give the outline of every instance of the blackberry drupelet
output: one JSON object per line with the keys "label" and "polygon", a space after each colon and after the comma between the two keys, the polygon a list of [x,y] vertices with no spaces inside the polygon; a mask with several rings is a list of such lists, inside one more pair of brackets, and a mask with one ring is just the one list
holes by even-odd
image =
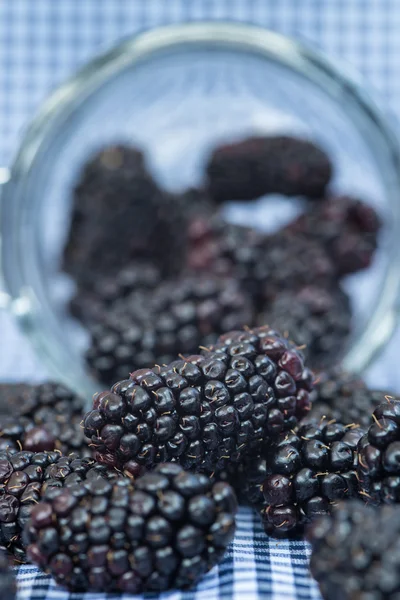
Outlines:
{"label": "blackberry drupelet", "polygon": [[303,214],[287,227],[287,231],[299,235],[303,235],[307,239],[315,240],[323,244],[331,256],[341,276],[366,268],[370,265],[377,247],[377,238],[381,225],[381,220],[373,208],[362,201],[348,196],[340,196],[330,198],[310,209],[307,213]]}
{"label": "blackberry drupelet", "polygon": [[351,329],[351,308],[349,298],[346,293],[337,286],[329,288],[318,287],[309,285],[299,290],[288,291],[278,295],[267,311],[260,316],[260,322],[272,324],[280,330],[288,333],[290,339],[299,346],[304,346],[303,352],[312,368],[321,369],[336,363],[339,357],[344,351]]}
{"label": "blackberry drupelet", "polygon": [[0,550],[0,584],[1,596],[2,600],[15,600],[16,596],[16,582],[12,572],[10,568],[8,560],[6,554]]}
{"label": "blackberry drupelet", "polygon": [[380,404],[374,411],[370,426],[366,434],[359,442],[359,449],[358,472],[363,496],[366,501],[375,504],[387,503],[387,504],[400,502],[400,400],[387,398],[388,400]]}
{"label": "blackberry drupelet", "polygon": [[161,191],[147,170],[143,154],[136,148],[120,145],[105,147],[86,164],[74,193],[71,228],[64,254],[64,270],[75,278],[80,287],[90,289],[94,281],[101,275],[111,275],[126,265],[130,260],[140,258],[152,260],[166,272],[173,272],[180,267],[185,228],[185,218],[180,197]]}
{"label": "blackberry drupelet", "polygon": [[216,340],[219,334],[251,324],[254,320],[252,303],[234,279],[229,280],[211,276],[192,276],[185,274],[178,279],[163,283],[150,294],[135,292],[123,300],[117,301],[100,322],[89,325],[91,344],[86,356],[87,362],[95,376],[108,385],[127,377],[132,370],[143,367],[170,363],[179,353],[188,354],[195,353],[200,345],[208,345]]}
{"label": "blackberry drupelet", "polygon": [[309,393],[312,389],[312,373],[304,367],[302,357],[288,341],[266,327],[253,330],[231,332],[221,337],[215,346],[204,352],[203,356],[194,355],[176,360],[167,365],[134,371],[128,379],[115,384],[111,390],[94,396],[93,409],[84,418],[85,435],[89,437],[99,459],[119,468],[133,460],[150,468],[156,463],[168,460],[179,461],[185,468],[210,473],[219,473],[232,463],[240,463],[248,452],[256,453],[267,439],[295,426],[309,408]]}
{"label": "blackberry drupelet", "polygon": [[7,549],[15,558],[19,562],[25,562],[25,554],[24,545],[21,539],[21,533],[33,507],[39,502],[45,492],[50,488],[69,486],[87,479],[114,479],[120,474],[88,458],[81,458],[76,455],[64,457],[57,452],[50,452],[34,453],[26,451],[17,452],[10,450],[0,452],[0,545]]}
{"label": "blackberry drupelet", "polygon": [[319,514],[329,514],[333,501],[357,496],[359,489],[356,471],[357,463],[357,444],[364,431],[354,426],[345,426],[339,423],[315,424],[310,423],[299,427],[297,432],[283,433],[266,451],[265,457],[268,474],[263,484],[264,506],[261,513],[266,533],[275,537],[292,537],[302,533],[305,525]]}
{"label": "blackberry drupelet", "polygon": [[383,401],[388,392],[369,389],[361,378],[354,374],[344,371],[338,367],[319,373],[316,379],[312,399],[312,407],[310,413],[303,421],[325,419],[326,421],[335,420],[344,423],[355,423],[366,429],[370,425],[372,413]]}
{"label": "blackberry drupelet", "polygon": [[184,589],[192,587],[205,573],[221,560],[234,535],[236,506],[236,500],[232,489],[225,483],[213,483],[204,475],[187,473],[177,464],[159,464],[153,472],[140,477],[134,486],[124,479],[113,484],[102,480],[92,480],[52,495],[51,499],[35,507],[25,531],[29,542],[28,554],[31,560],[52,575],[58,583],[72,590],[130,593],[159,592],[173,588]]}
{"label": "blackberry drupelet", "polygon": [[0,449],[8,448],[21,449],[40,452],[57,449],[65,455],[75,451],[85,455],[90,454],[81,425],[84,401],[63,385],[51,381],[40,385],[24,386],[21,395],[17,396],[9,410],[11,414],[4,416],[0,416]]}
{"label": "blackberry drupelet", "polygon": [[310,564],[311,573],[318,583],[324,600],[397,600],[400,596],[400,556],[399,547],[400,525],[400,508],[396,506],[384,506],[378,509],[363,504],[359,501],[352,500],[340,503],[334,508],[330,517],[321,517],[312,524],[308,533],[312,546],[312,554]]}
{"label": "blackberry drupelet", "polygon": [[261,311],[283,291],[293,291],[308,285],[330,287],[336,280],[336,268],[325,249],[318,243],[308,240],[304,237],[281,232],[270,236],[249,228],[228,224],[215,218],[210,224],[198,219],[192,223],[189,235],[189,250],[187,262],[190,268],[199,272],[204,271],[235,278],[253,299],[257,310]]}
{"label": "blackberry drupelet", "polygon": [[277,136],[275,137],[251,137],[241,141],[217,147],[210,157],[206,168],[209,193],[216,203],[232,200],[253,200],[266,194],[277,193],[289,196],[302,195],[312,198],[319,198],[323,195],[332,175],[332,165],[328,157],[322,149],[310,141],[287,136]]}

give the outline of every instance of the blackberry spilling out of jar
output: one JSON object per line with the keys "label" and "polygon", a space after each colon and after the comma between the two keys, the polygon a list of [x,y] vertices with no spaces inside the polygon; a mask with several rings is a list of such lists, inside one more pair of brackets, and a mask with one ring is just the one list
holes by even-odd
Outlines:
{"label": "blackberry spilling out of jar", "polygon": [[221,560],[233,536],[235,527],[236,499],[229,485],[222,482],[213,484],[205,475],[188,473],[175,463],[158,465],[152,472],[138,479],[133,487],[126,479],[114,483],[98,478],[61,490],[56,490],[33,509],[26,531],[29,544],[28,553],[31,560],[51,574],[59,584],[75,591],[92,591],[130,593],[159,592],[173,588],[184,589],[192,587],[204,574]]}
{"label": "blackberry spilling out of jar", "polygon": [[36,453],[25,451],[0,451],[0,546],[6,548],[18,562],[26,562],[25,547],[22,538],[22,532],[31,512],[49,488],[58,488],[80,483],[87,479],[103,478],[112,480],[119,476],[117,472],[106,467],[89,458],[81,458],[77,455],[63,456],[58,452],[44,452]]}
{"label": "blackberry spilling out of jar", "polygon": [[310,423],[301,426],[296,433],[292,432],[284,434],[266,448],[265,455],[267,475],[264,480],[262,489],[264,497],[263,509],[261,513],[265,531],[275,537],[286,537],[302,533],[305,525],[314,519],[317,515],[330,513],[332,503],[340,499],[358,497],[359,487],[357,476],[357,443],[364,432],[356,426],[345,426],[339,423]]}
{"label": "blackberry spilling out of jar", "polygon": [[215,342],[219,335],[254,322],[253,306],[251,300],[235,279],[201,276],[187,276],[162,283],[150,291],[134,289],[130,294],[114,302],[111,308],[103,307],[103,319],[94,318],[88,327],[91,338],[91,344],[86,355],[87,362],[93,373],[110,386],[118,380],[125,379],[130,372],[139,368],[167,364],[179,355],[188,355],[198,352],[199,346],[207,346]]}
{"label": "blackberry spilling out of jar", "polygon": [[400,594],[400,556],[399,547],[400,525],[400,506],[385,506],[375,509],[358,501],[353,500],[348,502],[341,502],[334,508],[331,517],[320,517],[309,529],[308,537],[312,545],[312,553],[310,565],[311,572],[319,584],[322,597],[326,600],[397,600]]}
{"label": "blackberry spilling out of jar", "polygon": [[[25,385],[6,386],[5,407],[4,414],[0,414],[0,449],[26,450],[36,452],[57,450],[67,455],[72,452],[77,452],[86,456],[91,453],[85,441],[81,423],[84,404],[83,400],[64,386],[57,383],[48,382],[38,385]],[[0,386],[0,396],[2,393],[2,386]]]}
{"label": "blackberry spilling out of jar", "polygon": [[172,460],[179,461],[185,468],[212,474],[219,474],[232,464],[240,464],[245,456],[259,452],[264,442],[283,431],[292,429],[309,409],[309,394],[312,389],[312,373],[304,366],[302,357],[288,341],[267,328],[230,332],[219,339],[216,345],[204,350],[203,354],[183,357],[166,365],[134,371],[129,378],[115,384],[110,391],[94,395],[93,408],[84,418],[84,433],[89,439],[98,459],[117,468],[126,468],[131,462],[150,468],[156,463]]}
{"label": "blackberry spilling out of jar", "polygon": [[[304,350],[311,367],[321,369],[337,363],[345,350],[351,326],[351,305],[341,286],[341,277],[370,265],[376,247],[380,221],[373,208],[359,200],[344,196],[334,197],[328,190],[333,168],[325,152],[312,142],[288,136],[250,137],[214,149],[206,162],[203,188],[172,194],[162,189],[149,172],[144,155],[139,149],[121,145],[104,148],[87,164],[75,189],[70,233],[64,256],[64,269],[76,279],[77,293],[71,304],[72,311],[89,329],[90,340],[86,358],[92,374],[108,385],[127,377],[132,369],[169,362],[178,353],[196,353],[198,346],[208,346],[220,333],[245,325],[253,327],[266,322],[283,330]],[[226,222],[220,209],[224,201],[255,200],[266,194],[303,197],[312,200],[303,214],[281,230],[270,234]]]}

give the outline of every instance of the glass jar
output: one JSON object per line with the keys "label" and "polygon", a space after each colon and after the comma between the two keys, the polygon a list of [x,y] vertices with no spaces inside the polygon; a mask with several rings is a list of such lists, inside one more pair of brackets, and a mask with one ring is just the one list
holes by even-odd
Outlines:
{"label": "glass jar", "polygon": [[[352,298],[354,318],[352,339],[343,363],[348,368],[359,372],[367,366],[394,330],[398,311],[400,255],[400,157],[399,142],[392,124],[388,124],[370,97],[359,84],[314,51],[280,35],[253,26],[215,23],[202,23],[171,26],[150,31],[125,41],[110,52],[94,60],[50,97],[26,133],[2,196],[1,217],[2,270],[11,308],[53,376],[89,396],[97,386],[86,373],[83,352],[87,341],[83,332],[66,311],[70,283],[59,267],[70,219],[72,188],[83,163],[97,149],[114,141],[132,143],[145,149],[153,173],[166,189],[179,190],[199,184],[205,158],[210,149],[220,142],[249,135],[282,133],[295,134],[313,139],[327,151],[335,163],[332,191],[358,196],[375,207],[384,222],[379,248],[371,268],[347,279],[345,285]],[[265,207],[233,205],[227,208],[229,219],[257,226],[265,224]],[[286,220],[301,208],[301,200],[279,204],[279,222]]]}

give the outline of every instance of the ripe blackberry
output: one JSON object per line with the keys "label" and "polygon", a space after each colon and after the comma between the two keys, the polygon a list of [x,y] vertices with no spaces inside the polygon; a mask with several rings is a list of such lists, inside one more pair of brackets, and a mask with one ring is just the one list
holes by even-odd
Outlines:
{"label": "ripe blackberry", "polygon": [[261,315],[260,322],[265,323],[271,323],[280,330],[287,332],[290,338],[299,346],[304,346],[303,352],[312,368],[319,369],[335,364],[346,345],[351,329],[351,308],[349,299],[346,293],[337,286],[329,288],[313,286],[308,286],[297,290],[288,291],[278,295],[268,310]]}
{"label": "ripe blackberry", "polygon": [[92,343],[86,355],[87,363],[95,376],[108,385],[127,377],[131,370],[143,367],[169,363],[180,353],[189,354],[196,352],[199,346],[208,345],[216,340],[219,334],[254,323],[252,304],[235,280],[230,280],[209,276],[196,277],[184,274],[178,279],[163,283],[150,294],[134,292],[125,299],[115,302],[100,322],[88,325]]}
{"label": "ripe blackberry", "polygon": [[355,423],[366,429],[370,424],[371,416],[374,411],[384,399],[387,393],[379,390],[370,390],[359,376],[336,367],[328,371],[320,373],[316,379],[312,399],[312,408],[304,421],[325,419],[328,421],[333,420],[345,423]]}
{"label": "ripe blackberry", "polygon": [[365,436],[360,440],[359,449],[358,473],[364,499],[373,504],[400,502],[400,400],[390,399],[380,404],[374,411],[370,426]]}
{"label": "ripe blackberry", "polygon": [[16,383],[2,383],[0,386],[0,414],[7,414],[11,411],[14,410],[20,401],[20,398],[27,393],[29,393],[30,387],[28,384]]}
{"label": "ripe blackberry", "polygon": [[268,474],[263,484],[264,506],[261,514],[266,533],[275,537],[285,537],[301,534],[304,526],[319,514],[329,514],[333,501],[358,495],[358,484],[356,472],[357,460],[357,444],[364,431],[358,428],[345,426],[339,423],[317,424],[310,424],[299,427],[297,432],[283,433],[266,451],[265,455]]}
{"label": "ripe blackberry", "polygon": [[205,573],[221,560],[226,548],[233,538],[235,525],[236,499],[230,486],[222,482],[214,484],[204,475],[186,473],[178,464],[166,463],[158,466],[154,471],[139,478],[134,486],[124,479],[113,484],[98,479],[89,481],[52,495],[52,499],[35,506],[25,532],[29,541],[28,554],[31,560],[52,575],[59,584],[75,591],[90,591],[133,593],[163,591],[173,588],[184,589],[192,587]]}
{"label": "ripe blackberry", "polygon": [[266,194],[277,193],[289,196],[302,195],[312,198],[318,198],[323,196],[332,174],[332,165],[328,157],[322,149],[310,141],[287,136],[276,136],[274,137],[251,137],[241,141],[217,147],[210,157],[206,168],[209,193],[216,203],[232,200],[252,200]]}
{"label": "ripe blackberry", "polygon": [[101,275],[111,275],[123,267],[132,259],[142,258],[153,260],[166,272],[174,272],[179,266],[185,230],[185,219],[180,198],[161,191],[147,170],[143,154],[138,149],[121,145],[105,147],[86,164],[79,182],[74,191],[71,228],[64,254],[63,269],[74,277],[81,287],[91,288],[93,282]]}
{"label": "ripe blackberry", "polygon": [[72,314],[81,320],[85,323],[92,322],[104,319],[110,308],[112,308],[115,302],[133,294],[139,294],[143,295],[153,292],[160,283],[162,278],[160,271],[156,266],[149,262],[143,261],[135,261],[112,276],[99,277],[93,284],[92,290],[78,289],[77,293],[72,300],[70,305]]}
{"label": "ripe blackberry", "polygon": [[265,310],[266,303],[273,301],[284,290],[293,291],[308,285],[314,285],[328,287],[336,280],[336,268],[324,248],[319,244],[301,237],[282,232],[269,236],[249,228],[228,224],[216,219],[207,225],[201,218],[193,222],[189,235],[188,265],[194,270],[200,272],[204,271],[236,278],[252,298],[258,311]]}
{"label": "ripe blackberry", "polygon": [[365,268],[370,265],[377,246],[377,238],[381,225],[381,220],[373,208],[360,200],[346,196],[340,196],[331,198],[310,209],[307,213],[303,214],[287,227],[287,231],[319,242],[325,246],[337,268],[340,275],[345,275]]}
{"label": "ripe blackberry", "polygon": [[0,416],[0,449],[8,448],[23,449],[35,452],[58,449],[64,454],[78,452],[84,455],[90,454],[81,425],[84,401],[63,385],[52,382],[49,382],[34,386],[24,386],[20,396],[15,396],[13,404],[10,408],[11,415]]}
{"label": "ripe blackberry", "polygon": [[91,478],[115,479],[118,474],[90,458],[79,458],[76,454],[65,457],[56,452],[48,452],[34,453],[26,451],[17,452],[10,450],[0,452],[0,546],[4,547],[20,562],[25,562],[25,554],[24,545],[21,539],[21,533],[33,507],[38,503],[42,496],[48,488],[69,486]]}
{"label": "ripe blackberry", "polygon": [[333,509],[331,517],[322,517],[314,522],[307,534],[312,544],[312,554],[310,564],[311,573],[318,582],[322,596],[326,600],[397,600],[400,596],[400,558],[399,547],[400,525],[400,509],[396,506],[386,506],[376,509],[354,500],[340,503]]}
{"label": "ripe blackberry", "polygon": [[179,461],[187,469],[219,473],[232,463],[240,463],[249,451],[257,452],[264,441],[286,429],[293,428],[309,408],[309,393],[312,388],[312,377],[308,369],[304,368],[302,357],[287,340],[267,328],[260,328],[252,331],[235,331],[222,336],[217,344],[202,356],[190,356],[173,361],[168,365],[134,371],[128,379],[115,384],[110,391],[94,395],[93,408],[84,419],[85,434],[90,438],[98,456],[115,466],[120,467],[132,459],[150,468],[156,463],[171,460]]}
{"label": "ripe blackberry", "polygon": [[8,560],[4,552],[0,551],[0,582],[1,596],[2,600],[15,600],[16,596],[16,584],[15,579],[10,569]]}

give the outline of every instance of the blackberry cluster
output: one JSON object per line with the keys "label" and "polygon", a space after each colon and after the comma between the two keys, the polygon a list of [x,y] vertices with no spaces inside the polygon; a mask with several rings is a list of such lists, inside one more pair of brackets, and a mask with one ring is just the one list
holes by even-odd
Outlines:
{"label": "blackberry cluster", "polygon": [[313,142],[288,136],[276,136],[274,137],[251,137],[241,141],[217,147],[210,156],[206,169],[209,193],[216,203],[232,200],[252,200],[267,194],[276,193],[288,196],[304,195],[311,199],[323,196],[332,174],[332,165],[326,153]]}
{"label": "blackberry cluster", "polygon": [[304,366],[302,357],[288,341],[266,327],[250,331],[237,331],[226,334],[202,356],[195,355],[175,360],[168,365],[134,371],[128,379],[115,384],[110,391],[94,395],[93,408],[84,418],[84,433],[89,437],[98,457],[110,464],[119,468],[133,461],[150,468],[156,463],[171,460],[180,462],[184,468],[218,474],[232,463],[239,463],[249,451],[257,452],[266,439],[296,425],[309,408],[309,393],[312,389],[312,375]]}
{"label": "blackberry cluster", "polygon": [[357,424],[364,428],[369,428],[372,413],[383,401],[387,392],[369,389],[360,377],[336,367],[328,371],[320,373],[315,381],[312,397],[312,409],[303,421],[313,420],[311,421],[324,420],[329,421],[334,420],[340,422]]}
{"label": "blackberry cluster", "polygon": [[72,218],[69,238],[65,249],[63,269],[75,278],[81,288],[89,288],[100,275],[111,275],[123,267],[132,259],[143,258],[153,260],[166,272],[179,268],[179,262],[182,255],[182,233],[185,229],[185,221],[181,198],[161,191],[147,170],[143,154],[135,148],[121,145],[105,147],[88,162],[74,191]]}
{"label": "blackberry cluster", "polygon": [[25,562],[25,549],[21,538],[21,534],[33,507],[38,503],[48,488],[69,486],[87,479],[95,479],[100,478],[114,480],[118,474],[90,458],[81,458],[76,455],[64,457],[57,452],[48,452],[34,453],[26,451],[17,452],[10,450],[0,452],[0,545],[6,548],[15,558],[19,562]]}
{"label": "blackberry cluster", "polygon": [[319,514],[330,514],[332,501],[358,496],[359,487],[356,473],[357,461],[357,444],[364,431],[354,426],[348,427],[338,423],[319,424],[317,423],[300,426],[297,432],[284,433],[266,449],[266,466],[268,474],[263,483],[264,506],[262,512],[263,523],[266,533],[275,537],[295,536],[303,532],[304,526]]}
{"label": "blackberry cluster", "polygon": [[252,303],[235,280],[228,280],[209,276],[195,277],[186,275],[178,279],[161,284],[150,295],[136,290],[122,300],[116,301],[100,321],[89,325],[91,344],[86,356],[87,362],[93,373],[108,385],[125,378],[133,369],[158,364],[169,364],[179,353],[190,354],[197,351],[200,346],[206,346],[216,341],[219,334],[250,324],[254,321]]}
{"label": "blackberry cluster", "polygon": [[397,600],[400,596],[400,558],[399,547],[400,525],[400,511],[398,506],[384,506],[377,510],[358,501],[341,502],[334,508],[330,517],[323,517],[314,522],[307,534],[312,544],[312,553],[310,565],[312,574],[318,582],[324,600]]}
{"label": "blackberry cluster", "polygon": [[322,246],[301,236],[294,236],[283,232],[270,236],[249,228],[228,224],[216,219],[208,223],[199,217],[192,224],[189,234],[188,266],[193,270],[199,272],[205,271],[236,278],[253,299],[256,309],[261,311],[283,292],[297,290],[307,285],[330,287],[336,280],[336,267]]}
{"label": "blackberry cluster", "polygon": [[222,482],[214,484],[204,475],[185,473],[178,464],[169,463],[157,466],[154,471],[138,479],[134,487],[122,480],[113,484],[101,479],[91,480],[55,494],[34,508],[26,531],[29,542],[28,555],[32,561],[49,572],[59,584],[75,591],[92,591],[129,593],[158,592],[174,588],[184,589],[192,587],[200,577],[220,561],[234,535],[236,500],[231,487]]}
{"label": "blackberry cluster", "polygon": [[370,426],[365,436],[360,440],[359,449],[358,472],[364,499],[373,504],[400,502],[400,400],[389,399],[377,407],[374,411]]}
{"label": "blackberry cluster", "polygon": [[2,600],[15,600],[16,596],[16,584],[15,579],[10,569],[8,560],[4,552],[0,551],[0,582],[1,596]]}
{"label": "blackberry cluster", "polygon": [[34,386],[24,385],[19,395],[15,393],[12,404],[9,409],[10,414],[0,416],[0,449],[22,449],[37,452],[57,450],[64,454],[78,452],[84,455],[90,454],[90,450],[87,446],[81,425],[84,401],[61,384],[50,382]]}
{"label": "blackberry cluster", "polygon": [[372,207],[358,199],[346,196],[331,197],[300,216],[288,226],[287,230],[297,235],[302,235],[308,240],[312,239],[324,246],[331,256],[341,276],[361,270],[370,265],[377,246],[377,237],[381,226],[381,222],[376,212]]}
{"label": "blackberry cluster", "polygon": [[338,357],[343,353],[347,339],[351,331],[351,310],[349,298],[338,286],[330,289],[314,286],[308,286],[298,290],[288,291],[278,295],[267,311],[262,316],[259,322],[272,324],[280,330],[287,332],[290,338],[299,346],[304,346],[304,354],[312,368],[319,369],[334,364]]}

